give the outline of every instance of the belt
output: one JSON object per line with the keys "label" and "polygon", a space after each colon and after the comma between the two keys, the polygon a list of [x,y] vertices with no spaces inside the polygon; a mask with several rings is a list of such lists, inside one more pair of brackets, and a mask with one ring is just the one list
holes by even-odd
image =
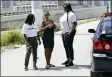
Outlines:
{"label": "belt", "polygon": [[28,37],[28,39],[37,39],[36,35],[35,37]]}

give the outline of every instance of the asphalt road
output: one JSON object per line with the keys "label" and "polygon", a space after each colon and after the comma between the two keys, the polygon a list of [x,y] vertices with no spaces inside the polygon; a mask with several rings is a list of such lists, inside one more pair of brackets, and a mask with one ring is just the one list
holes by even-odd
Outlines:
{"label": "asphalt road", "polygon": [[65,51],[62,43],[62,39],[60,35],[61,32],[59,32],[55,33],[55,40],[54,51],[53,51],[51,63],[56,65],[56,67],[54,68],[48,69],[50,70],[45,69],[46,61],[45,63],[44,49],[42,44],[38,47],[38,51],[37,51],[39,59],[38,60],[37,65],[39,69],[39,70],[34,71],[32,66],[33,64],[32,58],[32,54],[30,58],[29,71],[24,71],[24,61],[26,50],[25,45],[23,45],[19,48],[11,50],[6,51],[1,53],[1,76],[90,76],[90,66],[91,60],[90,56],[91,46],[91,39],[93,36],[93,34],[88,33],[88,29],[91,28],[92,28],[96,29],[96,25],[97,27],[99,21],[95,21],[95,22],[88,23],[86,24],[78,25],[77,29],[77,33],[74,39],[73,48],[74,46],[74,58],[75,56],[74,62],[74,66],[72,67],[66,67],[60,64],[66,60]]}

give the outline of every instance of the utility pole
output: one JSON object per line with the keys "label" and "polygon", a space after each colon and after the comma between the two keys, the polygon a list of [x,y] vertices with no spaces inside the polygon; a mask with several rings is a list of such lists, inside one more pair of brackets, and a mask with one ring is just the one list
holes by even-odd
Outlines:
{"label": "utility pole", "polygon": [[106,8],[107,6],[107,12],[109,12],[109,3],[108,1]]}
{"label": "utility pole", "polygon": [[112,0],[111,1],[110,7],[111,7],[110,9],[112,13],[112,1]]}
{"label": "utility pole", "polygon": [[109,2],[108,0],[109,8],[109,12],[112,12],[112,0],[110,0]]}
{"label": "utility pole", "polygon": [[32,15],[33,13],[35,17],[35,21],[37,25],[40,25],[42,21],[43,15],[43,11],[42,6],[43,2],[41,1],[37,1],[33,0],[35,1],[31,1],[32,9]]}

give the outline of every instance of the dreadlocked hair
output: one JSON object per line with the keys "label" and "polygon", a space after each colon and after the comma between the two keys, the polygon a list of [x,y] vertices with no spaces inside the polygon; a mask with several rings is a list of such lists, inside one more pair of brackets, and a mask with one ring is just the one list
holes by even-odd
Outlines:
{"label": "dreadlocked hair", "polygon": [[[66,9],[66,12],[67,12],[67,22],[69,27],[69,23],[68,23],[68,12],[72,11],[74,13],[74,11],[73,11],[70,3],[64,3],[63,7]],[[70,28],[70,27],[69,28]]]}

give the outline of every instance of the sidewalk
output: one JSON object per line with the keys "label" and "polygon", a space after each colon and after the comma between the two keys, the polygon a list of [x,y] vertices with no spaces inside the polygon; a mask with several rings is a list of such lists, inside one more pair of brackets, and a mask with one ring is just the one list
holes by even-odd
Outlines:
{"label": "sidewalk", "polygon": [[[79,49],[79,44],[75,45],[76,42],[74,44],[75,54],[75,58],[74,62],[75,66],[73,67],[67,68],[69,67],[65,68],[67,67],[61,65],[62,62],[66,60],[65,52],[62,44],[61,37],[59,36],[55,36],[55,40],[58,40],[56,41],[55,41],[54,50],[52,56],[52,58],[51,63],[56,65],[56,67],[54,68],[48,69],[50,70],[45,69],[46,61],[45,63],[44,50],[43,45],[40,45],[38,48],[38,56],[39,58],[37,62],[37,67],[38,65],[39,70],[35,71],[32,66],[33,65],[32,56],[31,54],[29,68],[31,70],[27,71],[24,71],[24,60],[26,49],[24,44],[21,48],[19,48],[14,50],[6,51],[8,52],[3,52],[2,56],[0,57],[2,58],[1,61],[1,75],[4,76],[89,76],[90,63],[89,59],[90,60],[89,56],[86,55],[89,55],[89,53],[88,52],[81,54],[80,54],[84,48],[80,49],[77,50],[78,47]],[[86,57],[87,56],[88,60],[87,58],[85,62],[84,59],[85,57],[86,59]],[[77,39],[76,41],[78,40],[78,37]],[[80,74],[81,73],[83,74]]]}

